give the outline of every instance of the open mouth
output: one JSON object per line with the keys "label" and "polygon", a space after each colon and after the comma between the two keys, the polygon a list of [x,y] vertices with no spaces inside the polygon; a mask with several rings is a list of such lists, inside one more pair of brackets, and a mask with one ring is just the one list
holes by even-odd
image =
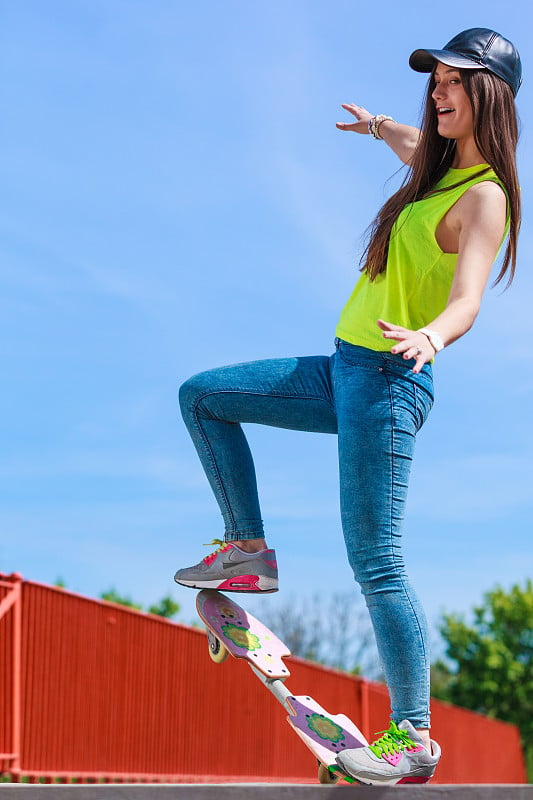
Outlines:
{"label": "open mouth", "polygon": [[438,117],[439,116],[441,116],[452,113],[456,110],[450,107],[439,107],[436,109]]}

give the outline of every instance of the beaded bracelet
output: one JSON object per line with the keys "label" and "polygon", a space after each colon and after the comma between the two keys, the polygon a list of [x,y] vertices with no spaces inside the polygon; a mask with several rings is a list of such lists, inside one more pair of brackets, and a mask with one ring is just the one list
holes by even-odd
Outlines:
{"label": "beaded bracelet", "polygon": [[394,119],[392,117],[385,115],[382,114],[371,117],[368,123],[368,129],[370,134],[377,140],[382,140],[383,138],[379,133],[380,125],[385,121],[390,121],[394,122]]}

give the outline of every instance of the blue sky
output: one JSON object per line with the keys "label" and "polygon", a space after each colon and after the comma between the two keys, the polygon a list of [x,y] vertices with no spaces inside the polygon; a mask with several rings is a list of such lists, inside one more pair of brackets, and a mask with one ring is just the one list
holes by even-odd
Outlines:
{"label": "blue sky", "polygon": [[[418,443],[404,538],[410,573],[433,622],[442,610],[466,611],[498,582],[507,587],[532,575],[532,361],[530,345],[533,163],[529,155],[533,114],[528,4],[453,0],[443,5],[330,1],[190,3],[166,0],[23,0],[2,4],[0,14],[1,194],[0,198],[1,360],[2,364],[0,482],[0,570],[51,584],[60,576],[72,590],[92,596],[112,587],[146,605],[170,592],[182,605],[182,620],[194,619],[194,593],[173,586],[174,569],[195,562],[207,552],[200,545],[222,534],[221,519],[178,413],[176,388],[189,375],[211,366],[260,358],[331,352],[336,318],[358,274],[356,266],[363,231],[396,184],[399,163],[383,143],[335,130],[342,102],[355,102],[413,125],[417,121],[426,79],[407,68],[408,54],[417,47],[440,47],[459,30],[474,26],[495,27],[518,44],[526,75],[517,102],[523,126],[519,160],[525,210],[517,277],[511,291],[491,290],[473,332],[439,356],[436,366],[437,402]],[[355,591],[339,529],[335,437],[249,427],[269,540],[279,553],[282,589],[272,604],[297,595]]]}

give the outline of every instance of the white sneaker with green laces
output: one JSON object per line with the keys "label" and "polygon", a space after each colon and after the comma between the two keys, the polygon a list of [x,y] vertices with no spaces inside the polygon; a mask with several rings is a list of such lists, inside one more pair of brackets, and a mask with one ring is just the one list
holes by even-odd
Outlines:
{"label": "white sneaker with green laces", "polygon": [[389,730],[369,746],[345,751],[337,756],[336,761],[341,770],[349,777],[362,784],[420,784],[428,782],[433,775],[442,754],[439,745],[432,740],[432,753],[428,752],[420,736],[408,720],[404,720],[398,725],[392,720]]}

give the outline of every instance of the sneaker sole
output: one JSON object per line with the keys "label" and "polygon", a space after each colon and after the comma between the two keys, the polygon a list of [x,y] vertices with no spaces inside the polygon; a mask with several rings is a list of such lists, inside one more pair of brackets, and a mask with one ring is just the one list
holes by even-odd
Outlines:
{"label": "sneaker sole", "polygon": [[405,776],[395,778],[391,776],[381,778],[367,778],[355,777],[350,773],[339,765],[338,764],[339,771],[351,781],[359,785],[366,786],[400,785],[413,784],[417,784],[418,785],[428,783],[430,782],[433,776]]}
{"label": "sneaker sole", "polygon": [[263,576],[249,575],[244,575],[228,579],[222,580],[198,581],[189,581],[175,578],[176,582],[181,585],[192,588],[201,589],[207,588],[232,592],[255,593],[272,593],[278,591],[278,579]]}

